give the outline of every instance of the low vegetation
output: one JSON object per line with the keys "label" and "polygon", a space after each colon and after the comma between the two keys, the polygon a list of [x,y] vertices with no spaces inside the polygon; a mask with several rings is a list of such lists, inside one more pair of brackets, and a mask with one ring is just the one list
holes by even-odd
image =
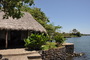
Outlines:
{"label": "low vegetation", "polygon": [[63,36],[62,38],[61,34],[60,36],[59,33],[56,34],[59,34],[55,36],[52,38],[54,38],[56,42],[50,42],[52,41],[48,39],[50,39],[50,36],[46,35],[43,33],[41,34],[31,34],[28,38],[24,39],[25,43],[25,47],[31,50],[38,50],[42,49],[43,50],[47,50],[53,48],[59,47],[61,43],[62,44],[65,40]]}
{"label": "low vegetation", "polygon": [[55,42],[46,42],[46,44],[41,46],[42,51],[43,50],[47,50],[52,48],[56,48],[57,47]]}
{"label": "low vegetation", "polygon": [[29,49],[34,50],[32,49],[36,50],[40,49],[42,45],[46,43],[48,39],[48,36],[45,36],[43,32],[42,34],[32,34],[29,36],[27,37],[29,38],[24,39],[25,43],[25,47]]}

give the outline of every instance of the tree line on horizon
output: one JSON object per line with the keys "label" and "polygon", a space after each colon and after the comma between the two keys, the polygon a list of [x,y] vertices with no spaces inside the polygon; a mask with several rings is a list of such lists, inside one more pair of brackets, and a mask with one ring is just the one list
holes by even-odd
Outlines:
{"label": "tree line on horizon", "polygon": [[64,32],[61,34],[63,34],[65,38],[76,37],[81,37],[83,35],[76,29],[72,29],[74,30],[70,31],[70,33],[66,33]]}

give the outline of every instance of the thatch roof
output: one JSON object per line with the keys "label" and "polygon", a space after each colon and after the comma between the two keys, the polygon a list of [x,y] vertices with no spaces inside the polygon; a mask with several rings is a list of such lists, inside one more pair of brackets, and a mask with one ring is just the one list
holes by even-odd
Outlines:
{"label": "thatch roof", "polygon": [[3,19],[3,17],[4,13],[2,12],[0,12],[0,29],[13,30],[31,30],[43,32],[46,32],[45,28],[40,24],[32,17],[30,13],[24,12],[24,16],[19,19],[14,19],[10,17],[8,18],[10,19]]}

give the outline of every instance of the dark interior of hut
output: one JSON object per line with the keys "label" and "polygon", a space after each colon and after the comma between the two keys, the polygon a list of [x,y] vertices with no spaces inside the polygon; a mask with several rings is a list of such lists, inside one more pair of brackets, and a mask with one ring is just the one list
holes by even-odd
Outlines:
{"label": "dark interior of hut", "polygon": [[[11,30],[13,31],[8,31],[8,43],[7,47],[8,49],[15,48],[23,48],[25,43],[24,44],[24,40],[21,40],[21,31]],[[0,39],[0,49],[5,49],[6,41],[5,39],[1,38]],[[3,34],[4,34],[4,33],[3,32]],[[1,35],[1,34],[0,33],[0,35]]]}
{"label": "dark interior of hut", "polygon": [[10,48],[20,48],[24,47],[24,40],[21,40],[21,31],[11,31],[10,34],[10,39],[8,45]]}

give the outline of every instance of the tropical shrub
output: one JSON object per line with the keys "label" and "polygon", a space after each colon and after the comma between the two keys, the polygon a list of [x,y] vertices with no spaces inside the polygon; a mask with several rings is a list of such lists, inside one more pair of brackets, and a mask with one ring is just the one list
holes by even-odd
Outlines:
{"label": "tropical shrub", "polygon": [[42,34],[31,34],[30,37],[29,35],[27,39],[24,39],[25,43],[25,47],[31,49],[35,49],[36,50],[41,48],[41,46],[45,44],[48,39],[48,36],[45,36],[44,33]]}
{"label": "tropical shrub", "polygon": [[65,40],[64,36],[60,33],[56,32],[58,33],[55,33],[54,40],[55,40],[57,44],[62,44]]}
{"label": "tropical shrub", "polygon": [[43,50],[47,50],[52,48],[56,48],[56,43],[54,42],[46,42],[46,44],[44,45],[42,45],[41,49]]}

